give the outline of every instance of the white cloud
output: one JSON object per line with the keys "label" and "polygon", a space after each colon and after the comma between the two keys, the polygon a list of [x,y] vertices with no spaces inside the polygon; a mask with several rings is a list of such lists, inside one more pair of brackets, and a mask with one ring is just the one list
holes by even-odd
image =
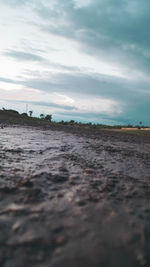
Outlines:
{"label": "white cloud", "polygon": [[74,0],[75,6],[77,8],[82,8],[88,6],[91,2],[92,4],[92,0]]}

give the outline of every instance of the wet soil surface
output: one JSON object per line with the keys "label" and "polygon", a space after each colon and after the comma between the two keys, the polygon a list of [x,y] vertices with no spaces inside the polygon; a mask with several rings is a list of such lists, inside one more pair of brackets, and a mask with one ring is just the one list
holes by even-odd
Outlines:
{"label": "wet soil surface", "polygon": [[0,267],[22,267],[27,266],[46,267],[127,267],[150,266],[150,142],[141,137],[102,132],[91,138],[90,134],[75,134],[53,130],[45,130],[28,127],[7,127],[0,130],[0,252]]}

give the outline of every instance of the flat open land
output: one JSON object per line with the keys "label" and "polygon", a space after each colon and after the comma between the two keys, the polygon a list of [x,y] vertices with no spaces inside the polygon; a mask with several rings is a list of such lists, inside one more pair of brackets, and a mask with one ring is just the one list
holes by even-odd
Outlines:
{"label": "flat open land", "polygon": [[106,131],[101,131],[95,134],[91,131],[65,131],[18,126],[0,129],[0,250],[0,267],[115,267],[131,267],[150,266],[150,135],[140,135]]}

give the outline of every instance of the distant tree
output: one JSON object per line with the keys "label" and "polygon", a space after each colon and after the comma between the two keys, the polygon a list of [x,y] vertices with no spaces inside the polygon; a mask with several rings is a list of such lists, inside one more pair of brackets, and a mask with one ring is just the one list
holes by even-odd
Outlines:
{"label": "distant tree", "polygon": [[140,126],[137,128],[141,129],[142,125],[142,121],[140,121],[139,124]]}
{"label": "distant tree", "polygon": [[30,117],[32,117],[33,111],[31,109],[29,112]]}
{"label": "distant tree", "polygon": [[51,122],[52,118],[52,115],[46,115],[44,119],[44,120],[49,121]]}
{"label": "distant tree", "polygon": [[40,114],[40,118],[43,119],[45,118],[44,114]]}
{"label": "distant tree", "polygon": [[27,113],[23,113],[20,115],[27,117],[29,115]]}
{"label": "distant tree", "polygon": [[68,123],[73,124],[76,122],[74,120],[69,120],[71,121]]}

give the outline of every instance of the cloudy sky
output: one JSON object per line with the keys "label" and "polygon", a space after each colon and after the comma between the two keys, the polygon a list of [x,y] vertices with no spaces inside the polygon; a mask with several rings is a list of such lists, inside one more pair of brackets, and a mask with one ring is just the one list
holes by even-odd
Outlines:
{"label": "cloudy sky", "polygon": [[0,110],[2,107],[15,109],[21,112],[25,112],[27,103],[28,109],[34,111],[34,115],[38,116],[42,113],[47,114],[52,114],[54,120],[68,120],[73,119],[77,121],[105,123],[107,124],[130,123],[137,124],[140,120],[146,125],[150,125],[150,36],[149,32],[150,18],[150,0],[42,0],[0,0]]}

